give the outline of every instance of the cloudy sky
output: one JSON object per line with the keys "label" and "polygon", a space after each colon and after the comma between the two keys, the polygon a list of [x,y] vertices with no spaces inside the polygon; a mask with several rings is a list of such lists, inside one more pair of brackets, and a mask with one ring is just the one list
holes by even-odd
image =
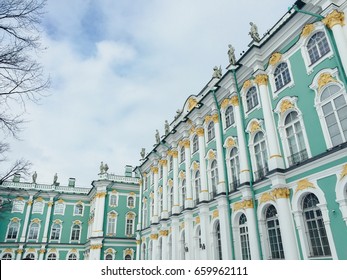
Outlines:
{"label": "cloudy sky", "polygon": [[43,21],[42,43],[47,48],[41,56],[43,66],[53,81],[48,96],[42,99],[39,104],[27,104],[25,119],[29,120],[21,134],[21,141],[12,141],[10,159],[23,158],[30,160],[33,164],[32,170],[38,173],[38,182],[51,184],[56,171],[61,185],[66,185],[69,177],[75,177],[77,186],[89,186],[92,180],[96,180],[101,160],[108,164],[112,173],[123,174],[125,164],[138,165],[142,146],[149,152],[155,141],[155,129],[163,133],[165,120],[172,121],[177,109],[181,108],[189,95],[198,93],[210,79],[215,65],[221,65],[223,70],[228,65],[227,50],[230,43],[234,45],[237,55],[246,49],[251,40],[248,34],[250,20],[256,23],[261,35],[273,26],[294,2],[293,0],[218,0],[214,1],[196,0],[48,0],[47,12]]}

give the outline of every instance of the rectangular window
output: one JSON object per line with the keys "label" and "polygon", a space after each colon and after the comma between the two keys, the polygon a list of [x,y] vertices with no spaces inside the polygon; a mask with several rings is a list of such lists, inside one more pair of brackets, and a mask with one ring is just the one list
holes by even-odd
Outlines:
{"label": "rectangular window", "polygon": [[24,201],[20,200],[15,200],[13,203],[12,212],[23,212],[24,208],[24,203],[25,205]]}
{"label": "rectangular window", "polygon": [[126,228],[126,235],[132,235],[133,233],[133,226],[134,220],[132,219],[127,219]]}
{"label": "rectangular window", "polygon": [[62,215],[64,214],[65,206],[63,203],[59,203],[55,204],[54,214],[58,215]]}
{"label": "rectangular window", "polygon": [[37,201],[35,201],[33,205],[33,209],[32,212],[35,213],[42,213],[43,211],[44,206],[43,202]]}

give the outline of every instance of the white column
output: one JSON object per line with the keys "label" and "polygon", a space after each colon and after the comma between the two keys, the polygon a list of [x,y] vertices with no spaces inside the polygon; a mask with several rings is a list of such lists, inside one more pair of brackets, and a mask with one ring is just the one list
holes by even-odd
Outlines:
{"label": "white column", "polygon": [[100,260],[102,244],[102,238],[95,238],[90,240],[91,242],[90,249],[89,260]]}
{"label": "white column", "polygon": [[267,136],[269,160],[268,159],[269,170],[273,170],[278,168],[283,169],[284,167],[284,163],[283,158],[280,151],[279,143],[277,133],[277,129],[274,121],[272,108],[270,100],[270,94],[268,88],[268,76],[264,74],[260,74],[256,76],[255,82],[259,85],[259,93],[261,100],[263,112],[266,131]]}
{"label": "white column", "polygon": [[258,260],[260,259],[260,255],[258,243],[258,237],[256,227],[257,220],[256,219],[253,207],[254,207],[252,200],[247,200],[244,202],[247,221],[248,230],[249,238],[250,249],[251,255],[251,259],[254,260]]}
{"label": "white column", "polygon": [[95,213],[93,227],[92,237],[103,237],[103,233],[104,215],[105,205],[106,189],[110,182],[111,181],[105,180],[99,180],[97,181],[93,181],[92,183],[95,188],[96,188],[95,203]]}
{"label": "white column", "polygon": [[23,245],[19,245],[19,247],[16,251],[17,255],[16,253],[16,260],[21,260],[23,252]]}
{"label": "white column", "polygon": [[173,194],[174,198],[173,200],[174,204],[172,209],[172,213],[174,214],[178,214],[180,212],[179,201],[178,179],[178,154],[177,150],[172,150],[171,149],[170,154],[173,158]]}
{"label": "white column", "polygon": [[185,149],[185,159],[186,187],[186,195],[185,208],[192,208],[193,206],[193,194],[192,189],[191,172],[190,168],[191,164],[191,160],[190,141],[187,139],[185,139],[182,143]]}
{"label": "white column", "polygon": [[162,252],[162,260],[168,260],[168,230],[166,229],[164,229],[159,231],[159,235],[161,236],[162,240],[162,248],[161,246]]}
{"label": "white column", "polygon": [[48,208],[45,222],[45,225],[44,229],[42,242],[47,242],[48,236],[49,223],[50,221],[52,209],[53,203],[53,197],[51,197],[49,202],[47,204]]}
{"label": "white column", "polygon": [[143,180],[145,179],[140,179],[139,182],[139,198],[138,215],[138,222],[136,228],[137,230],[141,230],[142,226],[142,206],[143,208],[142,204],[143,190]]}
{"label": "white column", "polygon": [[189,211],[184,214],[184,226],[185,232],[184,230],[185,236],[185,241],[188,248],[188,252],[186,252],[186,258],[187,260],[191,259],[190,260],[194,259],[194,252],[193,233],[193,215],[191,211]]}
{"label": "white column", "polygon": [[214,123],[215,134],[216,142],[217,158],[218,174],[219,182],[217,182],[217,193],[221,193],[226,192],[226,189],[225,184],[226,186],[225,177],[225,172],[224,168],[225,160],[223,154],[223,147],[222,138],[222,133],[220,130],[219,118],[217,113],[216,113],[212,115],[212,119]]}
{"label": "white column", "polygon": [[32,205],[33,201],[32,200],[33,196],[31,194],[28,201],[27,200],[27,205],[28,205],[26,209],[25,218],[23,226],[22,233],[20,240],[20,242],[25,242],[26,238],[26,235],[28,227],[29,219],[31,212]]}
{"label": "white column", "polygon": [[139,236],[136,241],[136,260],[140,260],[140,254],[141,240],[140,241]]}
{"label": "white column", "polygon": [[163,199],[162,201],[163,205],[162,218],[164,219],[168,219],[168,199],[169,199],[167,182],[168,180],[168,173],[167,160],[165,159],[163,160],[160,161],[160,162],[163,168]]}
{"label": "white column", "polygon": [[329,14],[323,21],[332,31],[336,41],[336,43],[338,50],[342,63],[345,73],[347,73],[347,38],[345,33],[343,29],[344,24],[345,26],[344,17],[344,13],[336,10],[335,10]]}
{"label": "white column", "polygon": [[273,191],[273,195],[276,197],[278,217],[281,233],[283,247],[285,259],[295,260],[299,260],[299,254],[296,241],[294,227],[289,201],[289,197],[290,193],[289,189],[285,188],[278,188]]}
{"label": "white column", "polygon": [[231,101],[234,107],[234,113],[237,131],[238,143],[239,158],[240,168],[240,184],[247,183],[245,182],[250,182],[250,171],[248,163],[246,150],[248,146],[246,142],[244,133],[243,129],[242,120],[243,116],[241,116],[240,108],[239,105],[238,98],[239,97],[235,96],[231,98]]}
{"label": "white column", "polygon": [[308,245],[305,231],[305,227],[302,220],[302,215],[303,215],[302,211],[293,211],[296,228],[298,232],[299,237],[303,256],[304,259],[308,259],[309,252],[307,251]]}
{"label": "white column", "polygon": [[208,201],[209,199],[208,187],[207,182],[207,174],[205,156],[206,153],[205,148],[204,130],[201,126],[196,129],[196,134],[198,135],[199,153],[200,175],[201,187],[201,191],[199,195],[199,201]]}
{"label": "white column", "polygon": [[41,249],[39,251],[39,260],[43,260],[44,258],[45,253],[46,251],[44,247],[45,246],[41,247]]}
{"label": "white column", "polygon": [[220,221],[221,245],[222,243],[222,256],[223,260],[230,260],[232,259],[231,236],[231,227],[228,216],[229,216],[228,209],[229,205],[228,205],[226,197],[217,197],[218,204],[217,209],[218,207],[218,213]]}
{"label": "white column", "polygon": [[179,258],[179,251],[180,247],[179,242],[179,218],[175,216],[172,216],[172,225],[171,223],[172,231],[172,259],[174,260],[178,260]]}
{"label": "white column", "polygon": [[211,232],[210,225],[209,208],[207,204],[200,204],[199,207],[199,212],[201,231],[201,243],[205,245],[205,250],[201,250],[201,256],[200,258],[205,260],[209,259],[213,259],[212,258],[210,247],[211,239],[209,238],[210,230]]}
{"label": "white column", "polygon": [[152,173],[153,173],[154,181],[154,212],[152,218],[152,223],[158,223],[159,218],[158,217],[158,168],[157,166],[153,166],[151,169]]}

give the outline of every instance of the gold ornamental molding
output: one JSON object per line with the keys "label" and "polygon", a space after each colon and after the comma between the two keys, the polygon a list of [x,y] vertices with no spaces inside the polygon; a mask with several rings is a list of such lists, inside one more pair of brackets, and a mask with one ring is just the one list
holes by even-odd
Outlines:
{"label": "gold ornamental molding", "polygon": [[181,170],[179,174],[180,179],[183,180],[185,177],[185,172]]}
{"label": "gold ornamental molding", "polygon": [[287,188],[277,188],[272,191],[272,193],[273,197],[277,199],[283,198],[287,198],[286,199],[290,197],[290,190]]}
{"label": "gold ornamental molding", "polygon": [[268,76],[265,74],[260,74],[258,75],[257,75],[255,79],[255,83],[259,85],[257,86],[266,85],[268,84]]}
{"label": "gold ornamental molding", "polygon": [[301,36],[302,37],[306,38],[306,37],[310,36],[310,35],[315,29],[315,28],[314,24],[309,24],[305,25],[302,31]]}
{"label": "gold ornamental molding", "polygon": [[212,217],[213,219],[219,217],[219,211],[218,210],[214,210],[212,213]]}
{"label": "gold ornamental molding", "polygon": [[96,194],[96,198],[104,198],[106,196],[106,192],[99,192]]}
{"label": "gold ornamental molding", "polygon": [[23,249],[18,249],[16,250],[17,254],[22,254],[23,253]]}
{"label": "gold ornamental molding", "polygon": [[33,203],[33,201],[32,200],[28,200],[27,203],[30,207]]}
{"label": "gold ornamental molding", "polygon": [[38,218],[36,218],[30,221],[33,223],[40,223],[41,222]]}
{"label": "gold ornamental molding", "polygon": [[198,224],[200,224],[200,218],[198,215],[195,219],[195,223]]}
{"label": "gold ornamental molding", "polygon": [[133,213],[128,213],[127,216],[128,219],[134,219],[135,218],[135,214]]}
{"label": "gold ornamental molding", "polygon": [[136,244],[138,245],[141,244],[141,240],[136,240]]}
{"label": "gold ornamental molding", "polygon": [[205,118],[205,123],[209,123],[212,119],[212,116],[208,115],[206,115]]}
{"label": "gold ornamental molding", "polygon": [[152,166],[151,168],[151,172],[154,174],[158,174],[158,167]]}
{"label": "gold ornamental molding", "polygon": [[57,252],[56,248],[51,248],[49,251],[49,253],[56,252]]}
{"label": "gold ornamental molding", "polygon": [[280,60],[281,62],[282,54],[278,52],[274,53],[273,53],[270,58],[269,60],[269,64],[273,66],[277,64]]}
{"label": "gold ornamental molding", "polygon": [[97,250],[102,248],[102,244],[93,244],[95,245],[91,245],[90,248],[92,250]]}
{"label": "gold ornamental molding", "polygon": [[143,243],[146,242],[146,237],[142,237],[142,241]]}
{"label": "gold ornamental molding", "polygon": [[62,199],[60,199],[56,202],[59,203],[64,203],[64,200]]}
{"label": "gold ornamental molding", "polygon": [[169,179],[168,182],[169,187],[172,187],[173,185],[173,180],[171,179]]}
{"label": "gold ornamental molding", "polygon": [[259,200],[259,204],[265,203],[269,201],[275,201],[275,199],[271,192],[265,192],[267,193],[263,193],[260,198]]}
{"label": "gold ornamental molding", "polygon": [[147,177],[147,173],[145,171],[143,174],[143,177]]}
{"label": "gold ornamental molding", "polygon": [[197,128],[196,129],[196,134],[199,136],[204,136],[204,129],[201,127]]}
{"label": "gold ornamental molding", "polygon": [[346,163],[343,167],[342,171],[340,175],[340,179],[343,179],[347,174],[347,165]]}
{"label": "gold ornamental molding", "polygon": [[193,163],[193,170],[195,171],[199,169],[199,163],[195,161]]}
{"label": "gold ornamental molding", "polygon": [[161,193],[159,194],[163,193],[163,187],[161,186],[160,188],[159,186],[158,193]]}
{"label": "gold ornamental molding", "polygon": [[252,86],[252,84],[251,80],[246,80],[244,83],[242,88],[245,90],[246,90]]}
{"label": "gold ornamental molding", "polygon": [[114,253],[113,249],[110,248],[106,250],[105,253],[106,254],[113,254]]}
{"label": "gold ornamental molding", "polygon": [[10,248],[7,248],[3,251],[7,253],[11,253],[14,251]]}
{"label": "gold ornamental molding", "polygon": [[188,100],[188,110],[190,111],[197,106],[198,102],[197,102],[196,98],[190,97]]}
{"label": "gold ornamental molding", "polygon": [[344,13],[336,10],[335,10],[332,12],[323,19],[322,21],[327,27],[331,29],[333,26],[338,25],[344,26],[345,25],[344,20]]}
{"label": "gold ornamental molding", "polygon": [[168,230],[160,230],[159,232],[159,236],[166,236],[164,237],[168,236],[169,232]]}
{"label": "gold ornamental molding", "polygon": [[174,158],[178,158],[178,151],[174,150],[169,150],[168,153],[168,155],[173,157]]}
{"label": "gold ornamental molding", "polygon": [[125,255],[131,255],[132,257],[133,253],[133,250],[128,248],[125,250]]}
{"label": "gold ornamental molding", "polygon": [[226,147],[230,149],[231,148],[235,146],[236,144],[234,139],[230,138],[227,140]]}
{"label": "gold ornamental molding", "polygon": [[47,203],[48,207],[52,207],[53,206],[53,202],[51,201],[50,201]]}
{"label": "gold ornamental molding", "polygon": [[303,179],[299,181],[298,182],[297,187],[295,191],[296,194],[299,191],[304,190],[308,188],[315,188],[314,184],[308,181],[308,179]]}
{"label": "gold ornamental molding", "polygon": [[288,110],[292,108],[294,108],[293,102],[292,104],[289,100],[283,100],[281,103],[280,107],[280,111],[282,114],[286,112]]}
{"label": "gold ornamental molding", "polygon": [[28,253],[36,253],[36,249],[32,248],[29,248],[25,251]]}
{"label": "gold ornamental molding", "polygon": [[61,225],[62,224],[62,220],[58,219],[57,219],[52,222],[55,224],[60,224]]}
{"label": "gold ornamental molding", "polygon": [[73,221],[73,224],[76,225],[80,225],[83,223],[81,221],[77,220]]}
{"label": "gold ornamental molding", "polygon": [[154,193],[152,191],[150,194],[150,198],[154,199],[152,198],[154,198]]}
{"label": "gold ornamental molding", "polygon": [[234,210],[234,212],[236,212],[240,210],[250,208],[254,208],[254,205],[252,200],[243,200],[245,201],[237,202],[235,203],[233,208]]}
{"label": "gold ornamental molding", "polygon": [[215,159],[216,158],[215,153],[215,152],[211,150],[212,151],[209,151],[208,155],[208,159],[211,160]]}
{"label": "gold ornamental molding", "polygon": [[330,75],[332,74],[327,73],[324,73],[320,74],[320,75],[318,79],[318,86],[319,90],[327,84],[331,82],[337,82],[337,80]]}
{"label": "gold ornamental molding", "polygon": [[238,106],[239,104],[238,96],[232,96],[230,100],[230,103],[234,106]]}
{"label": "gold ornamental molding", "polygon": [[19,218],[15,217],[11,219],[11,223],[12,222],[16,223],[20,221]]}
{"label": "gold ornamental molding", "polygon": [[151,240],[157,240],[158,238],[158,234],[151,234],[150,237]]}
{"label": "gold ornamental molding", "polygon": [[259,122],[254,120],[254,121],[251,122],[250,127],[250,132],[253,133],[259,130],[260,130],[260,126]]}
{"label": "gold ornamental molding", "polygon": [[130,191],[129,196],[135,196],[135,192],[131,192]]}
{"label": "gold ornamental molding", "polygon": [[162,159],[160,160],[159,161],[159,165],[163,166],[167,166],[167,160],[166,159]]}
{"label": "gold ornamental molding", "polygon": [[41,196],[36,199],[35,200],[35,201],[40,202],[44,201],[42,197]]}
{"label": "gold ornamental molding", "polygon": [[78,249],[74,248],[73,249],[72,248],[70,252],[73,253],[77,253],[77,250]]}
{"label": "gold ornamental molding", "polygon": [[222,101],[222,102],[220,106],[221,106],[222,109],[224,109],[228,107],[230,103],[230,99],[226,98]]}
{"label": "gold ornamental molding", "polygon": [[141,179],[139,179],[138,183],[141,187],[142,186],[143,180]]}
{"label": "gold ornamental molding", "polygon": [[211,116],[214,123],[218,123],[219,121],[219,119],[218,114],[214,114]]}
{"label": "gold ornamental molding", "polygon": [[43,254],[47,251],[44,249],[40,249],[39,252],[41,254]]}

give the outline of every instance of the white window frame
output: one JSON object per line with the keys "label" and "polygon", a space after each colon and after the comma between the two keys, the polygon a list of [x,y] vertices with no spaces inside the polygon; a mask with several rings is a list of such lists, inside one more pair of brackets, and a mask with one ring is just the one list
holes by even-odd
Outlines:
{"label": "white window frame", "polygon": [[[15,199],[13,202],[11,213],[23,213],[25,206],[25,201],[22,199]],[[19,205],[16,204],[21,204]]]}
{"label": "white window frame", "polygon": [[[79,253],[77,252],[68,252],[68,254],[66,256],[66,260],[79,260]],[[70,255],[71,256],[74,255],[76,256],[76,259],[70,259]]]}
{"label": "white window frame", "polygon": [[[63,230],[62,222],[60,221],[53,221],[53,223],[51,227],[50,236],[49,235],[50,242],[56,242],[60,243],[60,242],[62,235],[62,228]],[[59,238],[57,239],[52,239],[51,236],[52,238],[53,226],[55,225],[59,225],[60,227]]]}
{"label": "white window frame", "polygon": [[179,150],[180,160],[180,164],[184,163],[185,159],[185,147],[183,146],[181,146]]}
{"label": "white window frame", "polygon": [[43,214],[44,208],[44,201],[37,201],[36,199],[33,203],[32,209],[32,213]]}
{"label": "white window frame", "polygon": [[[195,133],[192,137],[191,144],[192,142],[192,155],[199,151],[199,141],[198,137],[200,137],[196,134]],[[195,148],[196,145],[196,150]]]}
{"label": "white window frame", "polygon": [[[33,241],[38,242],[40,236],[41,224],[40,222],[31,222],[28,228],[27,241]],[[35,238],[28,238],[30,237],[31,229],[31,227],[35,224],[39,225],[38,226],[37,233],[37,237]]]}
{"label": "white window frame", "polygon": [[[117,207],[118,205],[118,197],[119,199],[118,193],[112,193],[112,191],[109,195],[109,206],[112,207]],[[115,204],[110,202],[115,202],[113,201],[112,201],[114,198],[116,203]]]}
{"label": "white window frame", "polygon": [[[247,118],[249,114],[250,114],[261,107],[260,97],[259,94],[259,90],[257,86],[252,82],[251,81],[252,85],[246,89],[242,89],[241,92],[241,96],[243,103],[245,118]],[[252,87],[254,87],[255,88],[258,102],[258,104],[250,110],[248,110],[247,99],[247,94]]]}
{"label": "white window frame", "polygon": [[[73,216],[83,216],[85,206],[84,208],[84,205],[82,203],[78,203],[74,205]],[[83,207],[81,208],[82,210],[80,214],[78,210],[78,213],[77,210],[78,208],[76,207]]]}
{"label": "white window frame", "polygon": [[[293,88],[295,85],[295,83],[291,69],[291,63],[287,54],[283,54],[280,61],[274,65],[270,65],[269,68],[269,75],[268,73],[270,85],[272,90],[272,94],[273,98],[277,98],[281,92],[282,93],[285,90],[289,88]],[[286,63],[289,73],[291,80],[290,82],[284,85],[284,86],[277,90],[275,82],[275,76],[274,74],[277,68],[281,63]]]}
{"label": "white window frame", "polygon": [[[131,209],[135,208],[136,204],[136,196],[134,195],[129,195],[127,198],[127,207]],[[132,198],[133,200],[133,205],[131,205],[133,206],[129,205],[129,199]]]}
{"label": "white window frame", "polygon": [[24,260],[25,259],[29,256],[28,255],[32,254],[34,257],[33,261],[34,260],[37,260],[37,253],[35,252],[26,252],[24,256]]}
{"label": "white window frame", "polygon": [[48,252],[46,258],[46,260],[51,260],[49,259],[50,255],[54,254],[55,255],[55,259],[53,260],[59,260],[57,252]]}
{"label": "white window frame", "polygon": [[[15,241],[15,243],[18,239],[20,231],[21,225],[20,220],[21,222],[21,220],[15,217],[11,219],[7,227],[6,235],[5,238],[5,242],[10,241]],[[8,235],[11,224],[14,224],[12,223],[17,223],[18,225],[17,234],[16,238],[8,238]],[[15,222],[13,221],[13,219],[17,219],[19,221]]]}
{"label": "white window frame", "polygon": [[[110,211],[107,216],[107,231],[106,229],[107,236],[116,236],[117,228],[118,213],[114,211]],[[114,228],[113,232],[110,231],[110,219],[114,219]]]}
{"label": "white window frame", "polygon": [[[71,227],[70,234],[70,243],[80,243],[81,239],[82,231],[82,225],[80,222],[79,224],[75,223],[74,222],[76,222],[75,220],[73,223]],[[74,239],[73,241],[72,239],[72,235],[74,226],[79,226],[79,234],[78,238],[79,236],[78,240]]]}
{"label": "white window frame", "polygon": [[[13,253],[9,252],[3,252],[1,255],[1,260],[14,260]],[[11,257],[9,258],[5,255],[9,255]],[[6,259],[5,257],[6,256]]]}
{"label": "white window frame", "polygon": [[[54,215],[64,215],[65,213],[66,204],[63,202],[56,202],[54,208]],[[59,205],[60,208],[61,206],[62,211],[61,211],[57,212],[59,211],[56,211],[61,209],[56,207]]]}
{"label": "white window frame", "polygon": [[[213,121],[210,121],[210,122],[206,124],[206,128],[205,130],[206,136],[205,136],[207,140],[207,144],[214,140],[215,140],[216,136],[215,128],[214,125],[215,125]],[[210,133],[212,134],[211,138],[209,138]],[[212,128],[210,131],[209,128],[212,127]]]}
{"label": "white window frame", "polygon": [[[125,236],[130,236],[134,235],[135,225],[135,213],[131,212],[128,212],[125,217]],[[131,233],[128,232],[128,221],[132,221]],[[131,218],[129,218],[128,215],[131,214],[134,216]]]}

